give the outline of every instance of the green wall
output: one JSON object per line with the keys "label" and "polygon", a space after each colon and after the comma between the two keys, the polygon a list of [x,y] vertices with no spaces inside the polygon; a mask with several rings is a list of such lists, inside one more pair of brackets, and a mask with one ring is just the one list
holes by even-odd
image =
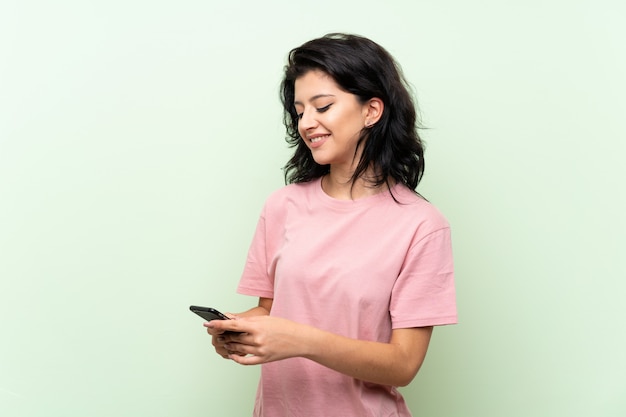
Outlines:
{"label": "green wall", "polygon": [[188,304],[205,304],[234,312],[255,302],[234,292],[260,207],[268,193],[282,185],[282,165],[287,157],[277,91],[286,54],[291,47],[331,31],[355,32],[374,38],[398,58],[417,93],[426,126],[427,171],[421,190],[451,221],[454,234],[460,325],[437,329],[426,362],[416,380],[403,390],[415,415],[434,417],[622,416],[626,414],[626,344],[623,321],[626,316],[624,155],[626,151],[626,57],[623,1],[316,1],[83,1],[3,0],[0,11],[0,415],[13,417],[120,416],[241,416],[250,414],[259,369],[240,367],[215,355],[199,319],[187,310]]}

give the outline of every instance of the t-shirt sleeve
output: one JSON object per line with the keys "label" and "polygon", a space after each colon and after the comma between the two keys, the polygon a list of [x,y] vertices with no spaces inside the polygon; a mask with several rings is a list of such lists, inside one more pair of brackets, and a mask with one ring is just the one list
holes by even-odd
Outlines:
{"label": "t-shirt sleeve", "polygon": [[239,294],[268,298],[273,298],[274,292],[274,282],[273,271],[270,270],[270,264],[266,223],[266,217],[265,215],[267,207],[264,207],[257,224],[249,250],[244,268],[237,290]]}
{"label": "t-shirt sleeve", "polygon": [[453,324],[457,323],[457,313],[450,227],[445,227],[434,231],[414,242],[409,249],[400,273],[392,291],[390,306],[390,311],[393,329]]}

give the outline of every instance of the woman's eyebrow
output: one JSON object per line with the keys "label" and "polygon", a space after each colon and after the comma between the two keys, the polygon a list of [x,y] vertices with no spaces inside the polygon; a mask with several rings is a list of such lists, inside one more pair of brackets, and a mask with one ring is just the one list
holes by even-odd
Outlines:
{"label": "woman's eyebrow", "polygon": [[[320,98],[333,97],[335,97],[335,95],[329,94],[319,94],[310,98],[309,101],[310,102],[314,101]],[[302,105],[303,103],[299,101],[294,101],[294,105]]]}

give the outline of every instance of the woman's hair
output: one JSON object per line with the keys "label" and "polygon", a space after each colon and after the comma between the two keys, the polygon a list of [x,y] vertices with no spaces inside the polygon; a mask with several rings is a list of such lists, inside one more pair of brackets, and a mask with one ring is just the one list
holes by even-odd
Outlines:
{"label": "woman's hair", "polygon": [[400,68],[391,55],[383,48],[369,39],[355,35],[334,33],[310,41],[290,51],[281,86],[281,99],[284,109],[284,122],[287,132],[286,140],[291,147],[295,147],[294,154],[284,167],[285,183],[306,182],[327,174],[331,167],[315,163],[310,151],[300,136],[298,129],[298,116],[294,106],[295,80],[312,70],[320,70],[332,77],[340,88],[354,95],[363,104],[372,98],[380,98],[384,104],[382,116],[372,127],[362,129],[357,149],[362,146],[362,154],[352,178],[353,182],[372,167],[376,175],[375,179],[368,179],[373,186],[388,185],[390,178],[412,189],[416,188],[424,173],[424,146],[418,134],[416,107]]}

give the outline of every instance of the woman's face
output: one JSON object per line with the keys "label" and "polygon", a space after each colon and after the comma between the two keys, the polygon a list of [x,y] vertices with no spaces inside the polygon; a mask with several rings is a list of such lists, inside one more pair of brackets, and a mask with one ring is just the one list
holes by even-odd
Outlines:
{"label": "woman's face", "polygon": [[330,75],[318,70],[312,70],[295,80],[295,109],[299,117],[298,130],[303,140],[310,150],[315,161],[321,165],[342,166],[350,170],[359,162],[360,154],[355,155],[357,143],[361,133],[367,122],[368,110],[367,104],[360,103],[356,96],[341,89]]}

